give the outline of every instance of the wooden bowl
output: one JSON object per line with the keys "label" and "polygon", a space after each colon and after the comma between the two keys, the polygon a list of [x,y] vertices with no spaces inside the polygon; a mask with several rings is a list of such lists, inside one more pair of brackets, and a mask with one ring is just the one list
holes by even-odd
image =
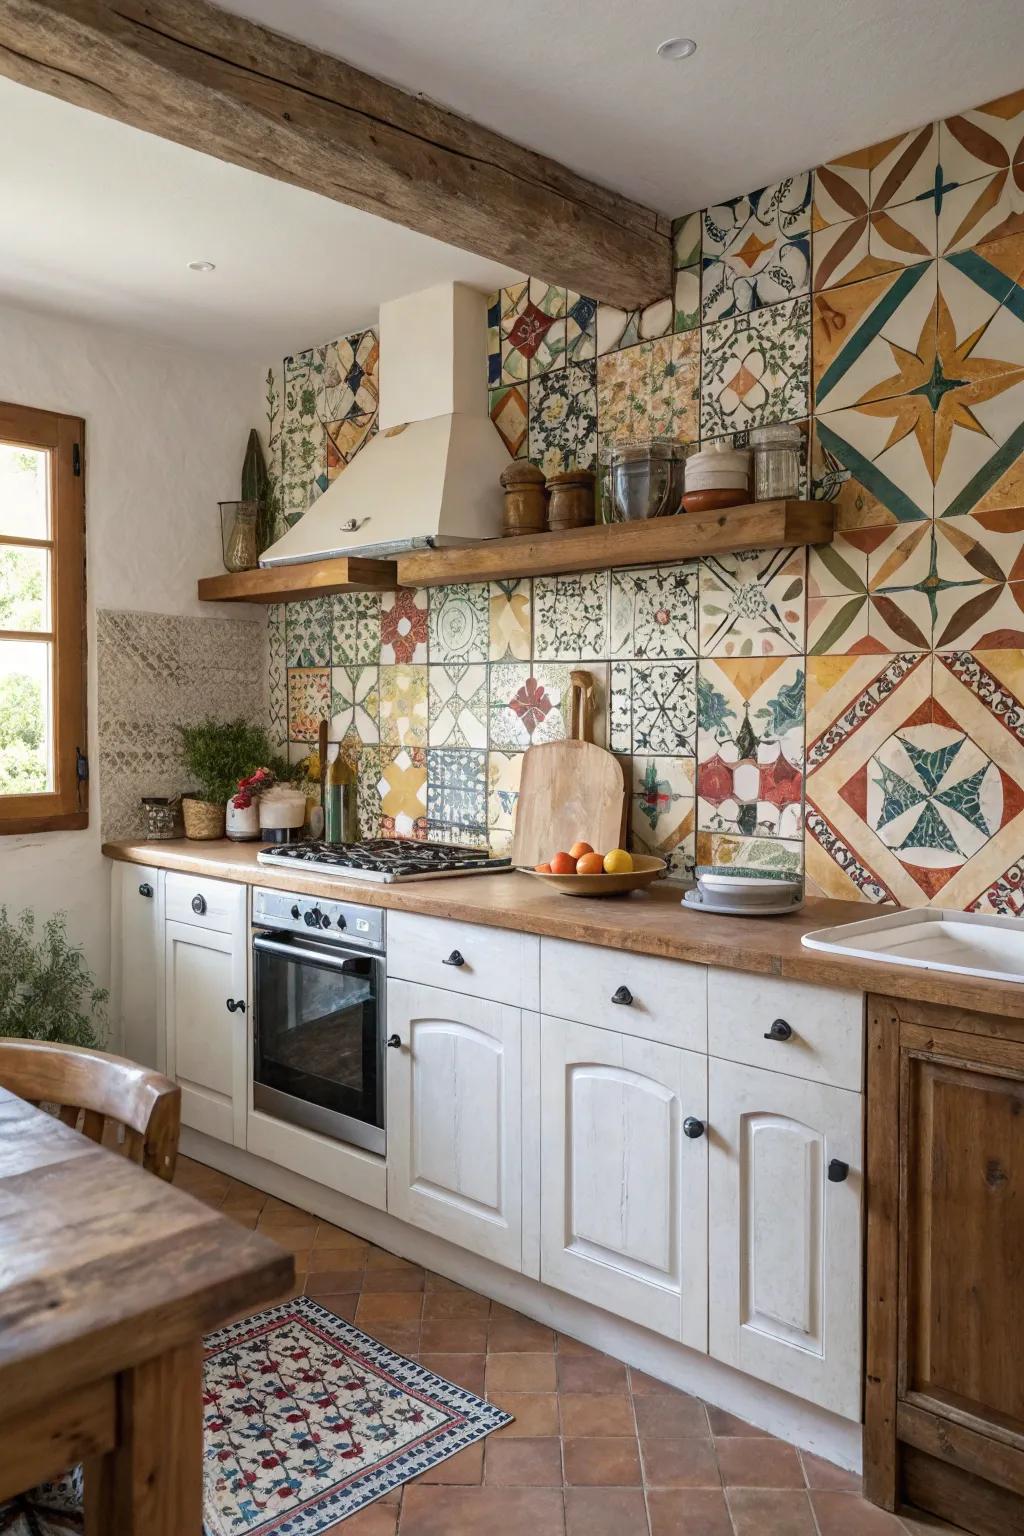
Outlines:
{"label": "wooden bowl", "polygon": [[624,894],[644,887],[661,877],[667,866],[663,859],[646,855],[633,855],[634,868],[629,872],[618,874],[549,874],[526,868],[522,871],[564,894],[576,896],[606,896]]}

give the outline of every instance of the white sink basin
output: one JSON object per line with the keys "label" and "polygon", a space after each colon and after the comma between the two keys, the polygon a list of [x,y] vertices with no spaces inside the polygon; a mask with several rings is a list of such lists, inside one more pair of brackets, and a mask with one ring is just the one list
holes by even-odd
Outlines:
{"label": "white sink basin", "polygon": [[808,948],[860,958],[1010,982],[1024,982],[1024,919],[928,908],[889,913],[862,921],[804,933],[802,943]]}

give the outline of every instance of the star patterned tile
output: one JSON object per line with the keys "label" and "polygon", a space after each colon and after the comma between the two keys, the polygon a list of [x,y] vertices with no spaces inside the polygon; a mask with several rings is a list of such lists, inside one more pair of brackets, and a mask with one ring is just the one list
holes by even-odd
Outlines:
{"label": "star patterned tile", "polygon": [[579,661],[605,657],[608,653],[608,572],[599,572],[535,578],[533,588],[534,656],[543,661]]}
{"label": "star patterned tile", "polygon": [[919,394],[897,396],[815,416],[812,428],[811,473],[813,498],[833,502],[839,532],[931,518],[933,510],[934,413],[928,400]]}
{"label": "star patterned tile", "polygon": [[808,300],[801,298],[703,326],[700,332],[701,344],[700,415],[702,439],[731,434],[760,425],[803,418],[808,414],[810,347],[810,314]]}
{"label": "star patterned tile", "polygon": [[490,627],[489,658],[492,662],[507,660],[528,660],[532,653],[532,583],[528,579],[492,581],[489,591],[489,623]]}
{"label": "star patterned tile", "polygon": [[938,236],[934,204],[930,200],[908,203],[896,208],[864,213],[858,217],[820,230],[813,236],[813,287],[815,291],[839,286],[919,263],[936,255]]}
{"label": "star patterned tile", "polygon": [[614,753],[693,757],[696,747],[697,703],[697,668],[694,662],[635,662],[615,661],[611,666],[610,747]]}
{"label": "star patterned tile", "polygon": [[813,300],[814,362],[814,398],[816,412],[830,411],[918,391],[925,395],[932,385],[936,353],[936,264],[930,261],[876,278],[817,293]]}
{"label": "star patterned tile", "polygon": [[630,795],[630,847],[634,852],[663,858],[668,863],[668,877],[692,879],[694,869],[696,821],[694,759],[678,757],[637,756],[632,759],[632,779]]}
{"label": "star patterned tile", "polygon": [[421,664],[382,666],[379,670],[379,707],[380,739],[383,744],[416,747],[426,746],[428,738],[428,667]]}
{"label": "star patterned tile", "polygon": [[944,120],[939,126],[941,163],[944,178],[960,183],[975,181],[989,174],[1024,162],[1024,89],[1002,97],[975,109]]}
{"label": "star patterned tile", "polygon": [[428,743],[431,748],[484,748],[487,743],[488,688],[487,669],[484,664],[455,662],[429,665]]}
{"label": "star patterned tile", "polygon": [[933,123],[860,150],[819,167],[815,173],[812,225],[815,232],[880,210],[900,207],[917,200],[934,205],[939,153],[938,126]]}
{"label": "star patterned tile", "polygon": [[379,741],[379,670],[376,666],[358,667],[336,667],[331,670],[331,707],[330,740],[338,742],[353,740],[368,743]]}
{"label": "star patterned tile", "polygon": [[805,294],[809,290],[811,173],[802,173],[746,195],[706,209],[703,214],[702,243],[701,316],[704,323],[744,313]]}
{"label": "star patterned tile", "polygon": [[699,566],[696,561],[680,565],[612,571],[611,577],[610,628],[610,656],[621,659],[668,659],[694,656],[697,652],[697,603]]}
{"label": "star patterned tile", "polygon": [[377,786],[380,804],[380,835],[406,837],[427,841],[427,756],[424,748],[382,747],[380,751],[380,778]]}
{"label": "star patterned tile", "polygon": [[794,838],[799,835],[802,805],[805,701],[805,665],[802,658],[766,657],[750,659],[701,662],[697,709],[697,813],[699,830],[762,837]]}
{"label": "star patterned tile", "polygon": [[428,655],[428,591],[400,588],[382,595],[380,611],[380,661],[382,665],[425,663]]}
{"label": "star patterned tile", "polygon": [[456,663],[486,661],[488,656],[488,635],[489,613],[488,588],[486,583],[460,583],[429,589],[428,600],[429,655],[431,662]]}
{"label": "star patterned tile", "polygon": [[596,379],[596,361],[568,363],[565,367],[550,371],[531,383],[529,403],[529,458],[549,475],[573,468],[591,469],[596,463],[598,430]]}
{"label": "star patterned tile", "polygon": [[941,253],[948,254],[1024,232],[1024,163],[998,172],[983,180],[953,187],[944,192],[938,223],[938,248]]}

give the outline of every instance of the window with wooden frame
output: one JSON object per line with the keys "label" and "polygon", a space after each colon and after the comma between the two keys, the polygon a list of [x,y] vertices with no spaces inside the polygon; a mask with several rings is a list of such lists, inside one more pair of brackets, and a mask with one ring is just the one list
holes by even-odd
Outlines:
{"label": "window with wooden frame", "polygon": [[84,466],[84,423],[78,418],[0,402],[0,834],[86,827],[88,820],[86,761]]}

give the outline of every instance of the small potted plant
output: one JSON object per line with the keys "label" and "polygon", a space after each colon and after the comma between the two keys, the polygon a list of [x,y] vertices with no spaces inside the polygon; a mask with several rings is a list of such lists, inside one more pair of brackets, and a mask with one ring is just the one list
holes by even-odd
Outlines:
{"label": "small potted plant", "polygon": [[[240,783],[262,764],[277,765],[266,730],[242,718],[224,723],[209,717],[196,724],[179,727],[182,760],[186,771],[195,788],[181,797],[186,837],[197,840],[212,840],[225,836],[226,805],[238,791]],[[286,775],[288,765],[282,765]]]}

